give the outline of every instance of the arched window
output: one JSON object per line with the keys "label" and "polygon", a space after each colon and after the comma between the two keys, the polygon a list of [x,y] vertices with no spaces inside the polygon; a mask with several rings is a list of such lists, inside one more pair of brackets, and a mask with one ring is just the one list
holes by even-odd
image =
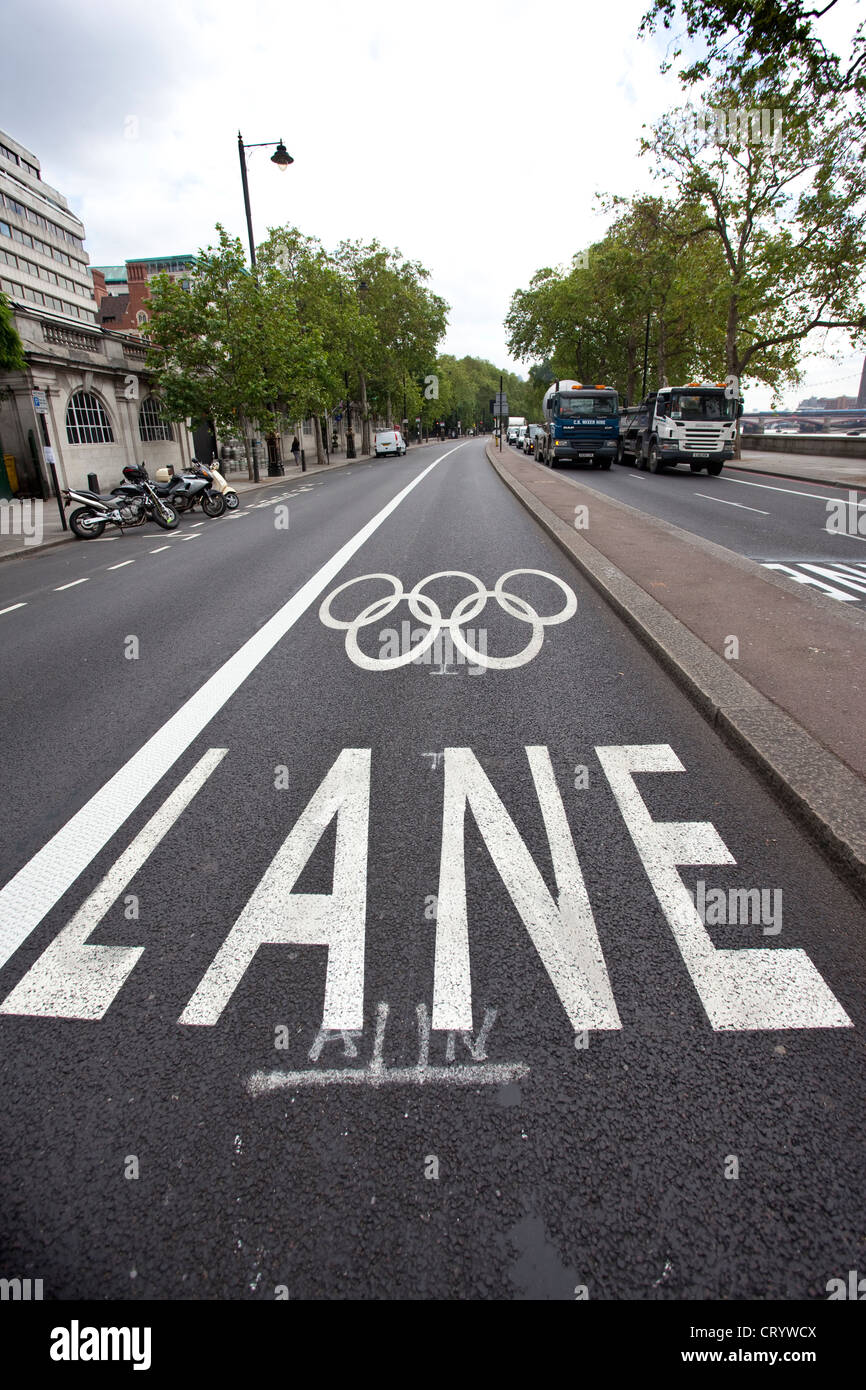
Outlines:
{"label": "arched window", "polygon": [[110,420],[100,400],[94,394],[81,390],[73,394],[67,406],[66,415],[67,440],[71,444],[114,443],[114,438]]}
{"label": "arched window", "polygon": [[159,402],[154,398],[148,395],[141,403],[139,414],[139,427],[141,440],[146,442],[163,441],[171,441],[173,437],[171,424],[162,417]]}
{"label": "arched window", "polygon": [[144,310],[137,312],[137,322],[140,327],[148,321],[148,315]]}

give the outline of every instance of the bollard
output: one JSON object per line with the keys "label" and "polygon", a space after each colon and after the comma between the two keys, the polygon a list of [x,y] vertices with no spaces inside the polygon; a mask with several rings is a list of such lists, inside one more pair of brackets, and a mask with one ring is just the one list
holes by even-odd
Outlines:
{"label": "bollard", "polygon": [[98,478],[96,474],[91,472],[87,475],[88,483],[88,489],[93,492],[98,494],[100,492]]}

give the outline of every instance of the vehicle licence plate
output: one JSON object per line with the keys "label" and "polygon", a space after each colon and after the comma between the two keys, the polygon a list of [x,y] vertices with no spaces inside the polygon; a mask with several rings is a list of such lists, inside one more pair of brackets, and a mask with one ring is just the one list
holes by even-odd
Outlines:
{"label": "vehicle licence plate", "polygon": [[705,458],[710,457],[710,454],[705,452],[696,452],[693,456],[697,458]]}
{"label": "vehicle licence plate", "polygon": [[584,459],[590,459],[594,456],[590,453],[579,453],[577,458]]}

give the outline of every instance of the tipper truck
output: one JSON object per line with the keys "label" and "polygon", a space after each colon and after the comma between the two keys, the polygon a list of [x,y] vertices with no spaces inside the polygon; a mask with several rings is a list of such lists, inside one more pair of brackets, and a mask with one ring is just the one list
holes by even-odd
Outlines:
{"label": "tipper truck", "polygon": [[721,473],[725,460],[733,458],[737,417],[742,414],[742,400],[732,395],[728,383],[691,383],[682,386],[664,387],[648,395],[640,405],[622,410],[616,457],[618,464],[633,460],[642,469],[657,473],[680,463],[688,463],[692,472],[700,472],[704,467],[711,476]]}

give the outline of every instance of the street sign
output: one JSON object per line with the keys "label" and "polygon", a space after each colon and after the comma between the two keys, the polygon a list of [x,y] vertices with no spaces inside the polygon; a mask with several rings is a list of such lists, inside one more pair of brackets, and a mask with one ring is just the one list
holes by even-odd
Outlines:
{"label": "street sign", "polygon": [[49,464],[56,464],[56,458],[52,447],[48,446],[44,446],[44,454],[45,462]]}
{"label": "street sign", "polygon": [[508,403],[506,393],[497,393],[493,403],[493,414],[500,417],[508,415]]}
{"label": "street sign", "polygon": [[48,413],[48,406],[46,394],[39,392],[34,392],[32,398],[35,412],[43,415]]}

